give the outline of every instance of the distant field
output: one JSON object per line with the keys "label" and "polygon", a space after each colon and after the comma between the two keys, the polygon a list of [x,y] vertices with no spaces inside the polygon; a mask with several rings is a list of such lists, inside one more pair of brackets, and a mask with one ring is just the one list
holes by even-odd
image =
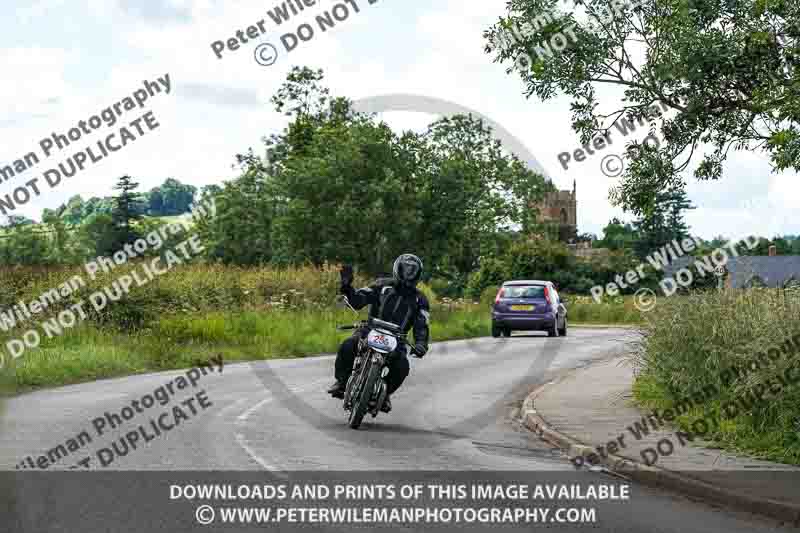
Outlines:
{"label": "distant field", "polygon": [[159,222],[165,223],[169,223],[181,221],[185,221],[193,225],[193,219],[190,213],[186,213],[179,215],[165,216],[147,217],[147,219]]}

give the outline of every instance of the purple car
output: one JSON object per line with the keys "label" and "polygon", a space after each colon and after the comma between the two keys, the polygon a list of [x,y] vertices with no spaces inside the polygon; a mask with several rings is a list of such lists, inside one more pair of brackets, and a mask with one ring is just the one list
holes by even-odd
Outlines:
{"label": "purple car", "polygon": [[553,283],[547,281],[525,280],[505,282],[499,290],[492,308],[492,321],[491,332],[493,337],[504,335],[508,338],[513,330],[538,331],[547,331],[549,337],[567,336],[567,308],[563,305],[567,302],[559,296]]}

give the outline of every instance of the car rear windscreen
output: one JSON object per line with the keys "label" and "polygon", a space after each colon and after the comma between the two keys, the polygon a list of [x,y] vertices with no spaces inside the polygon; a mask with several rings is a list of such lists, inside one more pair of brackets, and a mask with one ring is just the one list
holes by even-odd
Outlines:
{"label": "car rear windscreen", "polygon": [[506,286],[504,289],[503,297],[508,298],[526,298],[545,299],[545,286]]}

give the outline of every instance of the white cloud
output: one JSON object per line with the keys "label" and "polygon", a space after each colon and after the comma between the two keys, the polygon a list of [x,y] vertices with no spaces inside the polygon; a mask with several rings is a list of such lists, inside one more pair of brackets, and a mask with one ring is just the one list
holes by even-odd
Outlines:
{"label": "white cloud", "polygon": [[64,78],[65,63],[69,60],[69,53],[62,49],[31,46],[0,49],[0,69],[4,74],[5,82],[0,84],[0,99],[3,115],[43,113],[43,108],[51,108],[54,102],[66,89]]}

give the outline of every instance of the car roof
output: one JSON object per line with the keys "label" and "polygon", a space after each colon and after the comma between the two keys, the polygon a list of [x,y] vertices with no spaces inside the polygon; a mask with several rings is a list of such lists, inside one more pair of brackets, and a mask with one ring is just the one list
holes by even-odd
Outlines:
{"label": "car roof", "polygon": [[524,285],[551,285],[552,283],[548,281],[532,280],[515,280],[511,281],[503,282],[503,286]]}

